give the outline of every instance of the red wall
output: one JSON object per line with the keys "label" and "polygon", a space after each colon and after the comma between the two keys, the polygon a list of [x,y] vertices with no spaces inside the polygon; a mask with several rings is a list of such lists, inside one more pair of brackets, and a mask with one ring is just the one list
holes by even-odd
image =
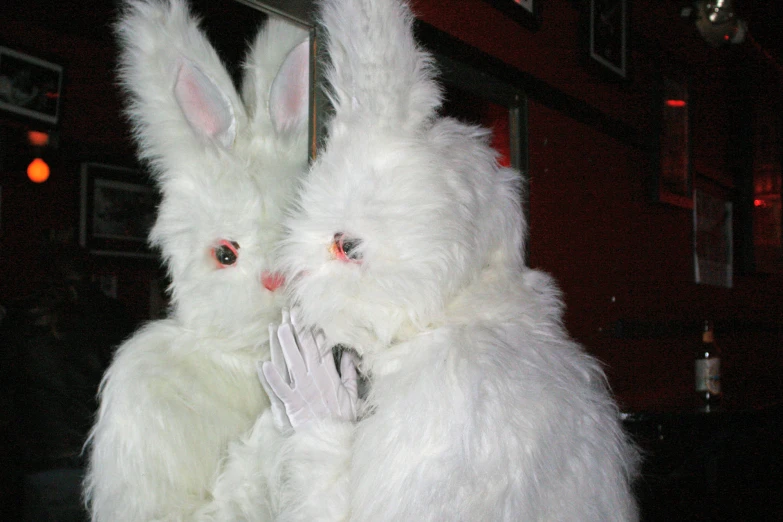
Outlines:
{"label": "red wall", "polygon": [[[783,352],[781,343],[783,280],[780,274],[737,275],[732,290],[693,283],[692,210],[653,202],[646,187],[652,166],[649,152],[606,134],[534,99],[529,102],[530,265],[553,273],[561,283],[568,308],[566,320],[570,332],[606,364],[611,384],[625,406],[635,408],[659,407],[691,398],[693,349],[700,339],[697,325],[706,317],[718,322],[717,336],[724,349],[724,381],[727,403],[756,404],[780,398]],[[730,87],[735,63],[767,71],[767,63],[746,44],[740,49],[712,49],[702,42],[691,23],[680,20],[678,7],[670,2],[633,2],[631,80],[623,83],[610,82],[587,66],[578,35],[585,20],[577,2],[550,0],[544,2],[543,25],[534,33],[480,0],[460,0],[445,8],[440,0],[415,0],[415,10],[422,20],[549,84],[552,89],[581,100],[608,117],[628,125],[644,137],[654,132],[654,86],[661,72],[682,73],[690,80],[692,159],[696,185],[716,183],[731,195],[736,195],[727,149],[732,105],[740,103],[770,111],[780,107],[780,99],[736,100]],[[652,329],[643,333],[616,334],[617,321],[641,323]],[[694,324],[693,331],[683,331],[682,325]]]}
{"label": "red wall", "polygon": [[[25,141],[27,124],[0,116],[0,131],[2,135],[2,164],[0,170],[0,186],[3,190],[0,215],[0,303],[26,297],[46,284],[51,251],[61,244],[76,241],[79,228],[80,163],[84,161],[101,161],[124,166],[134,166],[133,150],[127,135],[127,126],[121,114],[121,103],[113,72],[117,49],[108,38],[108,28],[95,28],[95,38],[43,28],[34,20],[35,6],[23,16],[14,16],[15,10],[0,25],[0,41],[3,45],[62,64],[65,68],[59,131],[52,135],[58,143],[56,150],[46,152],[44,157],[51,167],[50,178],[43,184],[33,184],[26,177],[26,165],[32,158],[32,151]],[[148,319],[151,279],[160,275],[156,263],[124,259],[106,259],[91,257],[83,268],[87,275],[112,274],[117,277],[117,296],[126,306],[133,321]],[[94,6],[107,12],[106,21],[111,8],[108,3]]]}

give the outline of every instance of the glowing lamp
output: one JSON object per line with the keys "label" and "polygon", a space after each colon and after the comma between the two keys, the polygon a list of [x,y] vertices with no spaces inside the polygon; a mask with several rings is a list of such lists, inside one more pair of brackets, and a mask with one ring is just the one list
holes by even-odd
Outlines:
{"label": "glowing lamp", "polygon": [[43,147],[47,145],[49,141],[49,137],[48,133],[39,131],[28,131],[28,142],[33,146],[39,147]]}
{"label": "glowing lamp", "polygon": [[49,166],[40,158],[36,158],[27,166],[27,175],[30,180],[35,183],[43,183],[48,179],[50,172]]}
{"label": "glowing lamp", "polygon": [[684,100],[676,99],[670,99],[666,100],[666,102],[667,107],[679,108],[684,107],[686,106],[686,102]]}

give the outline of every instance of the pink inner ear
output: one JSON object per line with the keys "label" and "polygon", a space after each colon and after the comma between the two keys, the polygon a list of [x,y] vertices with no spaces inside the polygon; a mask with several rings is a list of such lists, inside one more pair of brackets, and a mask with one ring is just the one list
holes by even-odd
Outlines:
{"label": "pink inner ear", "polygon": [[283,132],[299,125],[305,121],[308,114],[309,90],[309,70],[310,66],[309,53],[309,41],[300,44],[289,53],[279,71],[272,85],[270,93],[270,113],[277,132]]}
{"label": "pink inner ear", "polygon": [[191,127],[203,135],[218,140],[222,145],[229,147],[233,143],[235,135],[235,120],[232,107],[226,96],[213,81],[194,65],[186,62],[180,69],[175,86],[175,97],[186,119]]}

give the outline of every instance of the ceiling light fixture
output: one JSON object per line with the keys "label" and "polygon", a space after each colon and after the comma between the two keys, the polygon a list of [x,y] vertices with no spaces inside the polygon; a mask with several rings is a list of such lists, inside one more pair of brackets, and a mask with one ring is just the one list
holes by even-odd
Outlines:
{"label": "ceiling light fixture", "polygon": [[743,42],[747,33],[747,22],[738,18],[735,12],[732,0],[698,0],[690,7],[683,9],[682,17],[693,17],[696,26],[703,39],[711,46],[718,47],[729,43],[738,44]]}

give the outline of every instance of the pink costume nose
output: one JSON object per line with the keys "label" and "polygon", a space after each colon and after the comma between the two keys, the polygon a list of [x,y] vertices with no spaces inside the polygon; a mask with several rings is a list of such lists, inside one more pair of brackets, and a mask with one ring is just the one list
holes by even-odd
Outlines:
{"label": "pink costume nose", "polygon": [[264,287],[271,292],[275,291],[285,283],[285,278],[282,274],[275,272],[264,271],[261,277],[261,281]]}

